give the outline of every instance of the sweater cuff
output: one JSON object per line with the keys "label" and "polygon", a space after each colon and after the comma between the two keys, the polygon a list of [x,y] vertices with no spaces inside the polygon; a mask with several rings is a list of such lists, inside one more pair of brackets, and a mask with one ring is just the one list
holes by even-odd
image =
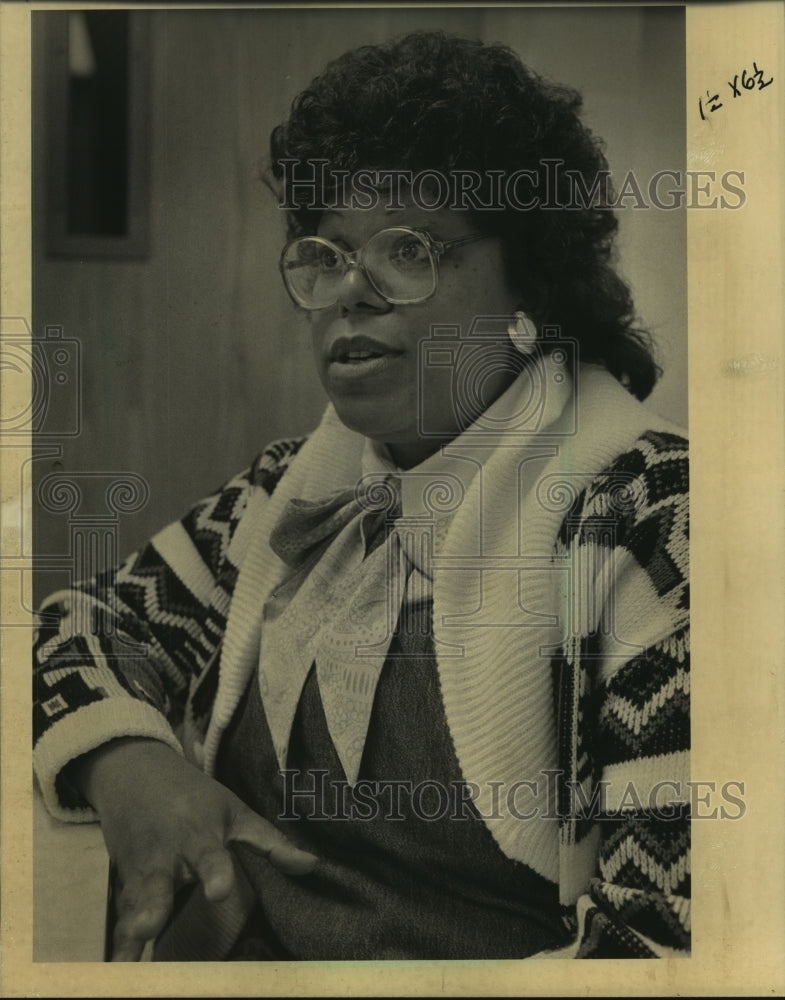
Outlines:
{"label": "sweater cuff", "polygon": [[116,738],[131,737],[157,739],[182,755],[182,746],[163,715],[147,703],[128,697],[107,699],[81,707],[78,712],[65,716],[43,734],[34,748],[33,765],[46,806],[54,817],[67,822],[90,822],[97,818],[95,812],[72,785],[67,784],[61,773],[66,766],[80,756]]}

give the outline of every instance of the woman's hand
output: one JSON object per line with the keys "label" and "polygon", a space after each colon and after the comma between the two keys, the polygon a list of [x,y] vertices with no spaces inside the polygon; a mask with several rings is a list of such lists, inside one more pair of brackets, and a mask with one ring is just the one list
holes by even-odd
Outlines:
{"label": "woman's hand", "polygon": [[104,839],[118,873],[117,922],[114,931],[112,961],[138,961],[147,942],[159,934],[170,915],[176,890],[188,882],[199,881],[209,902],[219,902],[228,896],[234,885],[234,862],[227,844],[239,840],[263,854],[279,869],[293,875],[310,873],[318,859],[294,847],[281,832],[242,803],[231,791],[196,768],[165,744],[151,739],[128,738],[113,740],[75,762],[72,778],[100,817]]}

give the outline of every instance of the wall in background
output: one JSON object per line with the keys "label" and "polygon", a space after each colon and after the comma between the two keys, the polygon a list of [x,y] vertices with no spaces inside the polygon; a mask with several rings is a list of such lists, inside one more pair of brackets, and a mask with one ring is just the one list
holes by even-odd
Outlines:
{"label": "wall in background", "polygon": [[[61,441],[59,454],[35,461],[37,479],[76,472],[133,473],[149,486],[149,498],[138,512],[119,518],[118,553],[126,553],[242,467],[271,439],[304,433],[318,421],[326,400],[313,372],[305,323],[293,311],[279,280],[276,261],[284,237],[283,218],[259,177],[270,129],[284,116],[292,99],[329,60],[350,47],[416,28],[439,27],[510,44],[540,73],[583,90],[588,122],[605,140],[615,178],[632,169],[646,180],[659,169],[685,169],[683,12],[677,8],[441,8],[435,9],[144,11],[133,16],[149,18],[152,77],[149,257],[137,261],[46,257],[43,234],[46,161],[42,92],[41,26],[45,17],[62,17],[61,12],[34,14],[34,329],[39,337],[52,324],[81,345],[81,434]],[[650,209],[622,212],[621,269],[633,286],[640,314],[656,335],[667,374],[651,399],[654,407],[681,424],[686,424],[686,212]],[[38,509],[36,525],[38,554],[55,556],[69,551],[69,526],[64,515]],[[66,583],[65,570],[40,573],[39,594]],[[95,476],[93,504],[101,505],[103,488]]]}

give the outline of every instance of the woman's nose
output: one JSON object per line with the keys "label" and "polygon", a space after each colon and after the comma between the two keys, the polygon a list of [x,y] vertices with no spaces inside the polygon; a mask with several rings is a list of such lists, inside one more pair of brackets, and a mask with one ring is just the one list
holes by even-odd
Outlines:
{"label": "woman's nose", "polygon": [[343,308],[349,311],[365,309],[385,311],[392,306],[376,291],[362,265],[357,262],[349,262],[338,289],[338,304]]}

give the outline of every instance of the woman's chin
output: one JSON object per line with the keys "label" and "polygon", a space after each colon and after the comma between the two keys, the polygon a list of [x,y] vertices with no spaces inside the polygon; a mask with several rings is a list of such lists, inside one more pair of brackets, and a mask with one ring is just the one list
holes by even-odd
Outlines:
{"label": "woman's chin", "polygon": [[419,438],[416,427],[410,430],[401,426],[401,416],[406,413],[402,406],[380,406],[378,399],[357,397],[347,398],[337,398],[333,396],[332,401],[339,418],[348,428],[372,439],[384,442],[401,438]]}

